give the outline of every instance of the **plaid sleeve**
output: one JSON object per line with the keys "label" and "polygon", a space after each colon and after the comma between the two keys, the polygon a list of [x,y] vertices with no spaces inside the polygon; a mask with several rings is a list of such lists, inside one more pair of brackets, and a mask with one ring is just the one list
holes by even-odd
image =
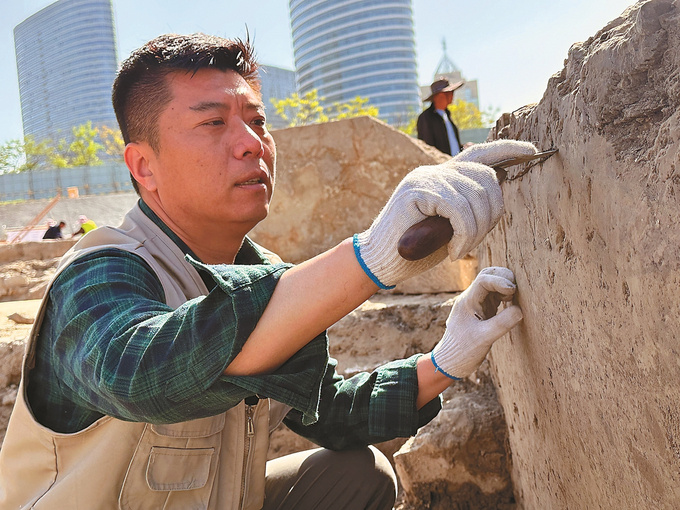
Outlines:
{"label": "plaid sleeve", "polygon": [[337,374],[335,360],[330,360],[322,388],[318,422],[305,427],[301,414],[295,411],[290,411],[285,420],[286,425],[297,433],[324,447],[337,450],[377,443],[399,437],[408,437],[414,435],[420,427],[432,420],[442,408],[440,398],[434,399],[418,411],[416,407],[418,388],[416,365],[419,354],[404,360],[394,361],[379,367],[370,373],[360,373],[346,380]]}
{"label": "plaid sleeve", "polygon": [[221,376],[225,367],[238,353],[259,319],[286,265],[223,266],[215,270],[224,281],[237,282],[230,288],[218,285],[207,295],[189,301],[174,311],[164,303],[163,290],[154,273],[139,256],[113,249],[97,252],[77,260],[59,275],[50,291],[48,307],[37,348],[36,366],[31,375],[29,399],[42,423],[60,431],[80,430],[105,414],[125,420],[158,423],[171,423],[213,415],[227,409],[254,392],[235,381],[225,381]]}

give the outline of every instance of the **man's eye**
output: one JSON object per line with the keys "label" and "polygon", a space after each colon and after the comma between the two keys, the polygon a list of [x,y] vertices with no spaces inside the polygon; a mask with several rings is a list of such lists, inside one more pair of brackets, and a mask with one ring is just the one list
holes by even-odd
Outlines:
{"label": "man's eye", "polygon": [[215,119],[206,122],[202,125],[212,126],[223,125],[224,123],[225,122],[221,119]]}
{"label": "man's eye", "polygon": [[266,120],[264,117],[260,117],[255,119],[251,122],[257,126],[261,127],[265,127],[266,125]]}

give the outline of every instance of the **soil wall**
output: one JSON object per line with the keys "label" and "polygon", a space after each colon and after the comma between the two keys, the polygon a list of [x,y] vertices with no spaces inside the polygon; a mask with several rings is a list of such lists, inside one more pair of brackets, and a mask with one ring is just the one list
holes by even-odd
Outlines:
{"label": "soil wall", "polygon": [[558,147],[558,155],[529,169],[514,166],[503,186],[506,214],[480,251],[480,265],[506,265],[515,271],[525,321],[492,349],[492,367],[499,397],[508,423],[516,498],[526,509],[677,508],[680,500],[680,306],[678,291],[680,280],[680,221],[678,217],[680,184],[680,13],[676,0],[648,0],[637,3],[586,42],[572,46],[563,71],[551,78],[541,103],[506,117],[498,124],[495,136],[537,141],[540,148]]}

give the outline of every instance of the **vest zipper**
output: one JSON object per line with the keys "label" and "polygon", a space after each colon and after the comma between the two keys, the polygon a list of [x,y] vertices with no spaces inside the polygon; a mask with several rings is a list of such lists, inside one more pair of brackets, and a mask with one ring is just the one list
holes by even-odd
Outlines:
{"label": "vest zipper", "polygon": [[240,508],[243,509],[245,504],[246,482],[247,481],[250,461],[250,454],[252,439],[254,436],[254,412],[257,404],[253,405],[245,404],[246,422],[246,434],[244,444],[243,469],[242,470],[241,497],[241,503]]}

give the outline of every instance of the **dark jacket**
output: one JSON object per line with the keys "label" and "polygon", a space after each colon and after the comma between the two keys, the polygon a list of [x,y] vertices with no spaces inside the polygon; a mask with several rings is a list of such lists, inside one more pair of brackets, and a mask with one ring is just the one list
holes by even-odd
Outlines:
{"label": "dark jacket", "polygon": [[63,238],[63,235],[61,229],[61,227],[58,223],[57,225],[51,226],[47,229],[43,237],[43,239],[59,239]]}
{"label": "dark jacket", "polygon": [[[424,141],[428,144],[435,147],[442,152],[451,155],[451,150],[444,121],[440,115],[436,112],[433,104],[420,114],[417,121],[417,130],[418,138]],[[459,149],[461,152],[464,148],[460,144],[460,136],[456,125],[452,122],[453,129],[460,146]],[[446,114],[451,121],[450,114],[447,108]]]}

